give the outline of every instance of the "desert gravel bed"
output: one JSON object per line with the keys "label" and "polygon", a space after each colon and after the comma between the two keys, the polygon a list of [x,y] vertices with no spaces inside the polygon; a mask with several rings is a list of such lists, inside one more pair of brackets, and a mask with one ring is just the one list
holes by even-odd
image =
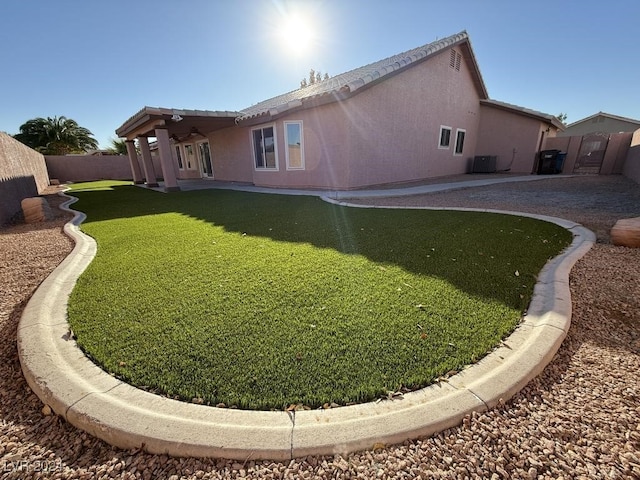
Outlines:
{"label": "desert gravel bed", "polygon": [[[209,459],[181,459],[115,449],[47,413],[22,377],[16,347],[16,328],[23,307],[36,287],[73,247],[60,230],[67,218],[60,212],[54,220],[35,226],[19,225],[0,229],[0,473],[3,478],[143,478],[199,479],[220,478],[496,478],[551,479],[596,478],[640,478],[640,250],[609,245],[608,230],[617,218],[640,216],[640,186],[621,177],[577,177],[468,189],[447,193],[392,199],[376,199],[376,203],[397,205],[464,206],[530,211],[576,220],[597,231],[599,243],[573,268],[570,281],[574,308],[571,330],[559,351],[545,371],[508,402],[488,412],[468,416],[461,425],[430,438],[344,456],[303,458],[284,463],[251,460],[243,462]],[[59,203],[58,197],[49,197],[51,204]]]}

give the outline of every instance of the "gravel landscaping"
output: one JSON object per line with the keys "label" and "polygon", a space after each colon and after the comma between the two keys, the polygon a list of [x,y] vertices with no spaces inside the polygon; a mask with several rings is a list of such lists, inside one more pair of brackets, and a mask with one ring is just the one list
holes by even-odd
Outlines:
{"label": "gravel landscaping", "polygon": [[[497,478],[640,478],[640,261],[640,250],[609,245],[608,231],[618,218],[640,216],[640,186],[620,176],[602,177],[552,178],[532,182],[505,184],[426,195],[357,201],[385,205],[458,206],[524,211],[552,215],[576,221],[595,231],[599,242],[573,269],[570,280],[574,310],[570,332],[554,359],[543,372],[510,401],[488,412],[468,416],[461,425],[429,438],[343,456],[303,458],[284,463],[248,459],[244,462],[209,459],[182,459],[115,449],[49,414],[23,380],[16,348],[16,329],[23,308],[36,287],[73,247],[60,228],[69,218],[55,208],[56,219],[37,225],[17,225],[0,229],[0,470],[3,478],[173,478]],[[60,203],[59,197],[49,196],[52,207]]]}

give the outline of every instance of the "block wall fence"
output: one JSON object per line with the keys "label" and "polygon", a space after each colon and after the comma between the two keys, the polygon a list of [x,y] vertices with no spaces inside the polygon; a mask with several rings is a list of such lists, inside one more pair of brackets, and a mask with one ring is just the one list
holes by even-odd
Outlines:
{"label": "block wall fence", "polygon": [[21,212],[21,203],[22,199],[39,195],[50,183],[44,156],[14,139],[4,132],[0,132],[0,225],[6,224]]}
{"label": "block wall fence", "polygon": [[[640,129],[633,133],[626,133],[610,134],[607,147],[600,172],[601,175],[618,174],[622,174],[632,179],[637,182],[640,182]],[[567,153],[562,173],[569,174],[573,173],[575,165],[577,161],[583,136],[571,136],[569,137],[555,137],[546,139],[542,149],[557,149]]]}
{"label": "block wall fence", "polygon": [[[128,156],[124,155],[72,155],[60,156],[46,155],[45,159],[50,178],[58,180],[62,183],[91,181],[102,180],[132,180],[132,174]],[[162,178],[162,172],[158,156],[152,155],[155,172],[158,180]],[[139,161],[141,165],[140,157]]]}
{"label": "block wall fence", "polygon": [[633,134],[630,146],[623,169],[623,174],[627,177],[640,184],[640,128],[633,133]]}

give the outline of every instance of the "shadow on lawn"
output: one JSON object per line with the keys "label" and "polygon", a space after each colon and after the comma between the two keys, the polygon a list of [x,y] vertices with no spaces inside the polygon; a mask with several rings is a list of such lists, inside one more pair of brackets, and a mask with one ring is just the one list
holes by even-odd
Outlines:
{"label": "shadow on lawn", "polygon": [[[108,190],[69,192],[80,199],[73,207],[88,214],[86,223],[167,213],[178,213],[223,227],[227,231],[268,238],[278,241],[307,243],[320,248],[329,248],[348,254],[359,254],[379,264],[395,264],[412,273],[441,277],[470,294],[497,300],[513,308],[525,310],[537,275],[548,259],[554,256],[571,241],[571,234],[558,226],[527,218],[484,213],[390,209],[366,209],[343,207],[327,203],[316,197],[265,194],[220,190],[205,190],[165,194],[130,186],[116,186]],[[159,235],[163,232],[149,231],[149,235]]]}

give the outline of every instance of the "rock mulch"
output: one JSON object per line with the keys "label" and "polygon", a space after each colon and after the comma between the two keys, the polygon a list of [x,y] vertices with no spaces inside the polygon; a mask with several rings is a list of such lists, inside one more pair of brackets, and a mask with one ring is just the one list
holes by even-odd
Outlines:
{"label": "rock mulch", "polygon": [[[381,203],[433,205],[443,201],[487,208],[524,209],[523,203],[536,211],[580,221],[598,232],[599,243],[574,267],[570,279],[574,308],[572,324],[567,338],[549,366],[510,401],[488,412],[467,416],[461,425],[429,438],[344,456],[308,457],[282,463],[248,459],[244,462],[209,459],[182,459],[115,449],[47,413],[22,378],[15,341],[16,327],[22,310],[33,290],[68,253],[72,246],[60,230],[66,219],[59,211],[53,220],[40,224],[13,226],[0,230],[0,449],[0,471],[3,478],[53,478],[76,479],[105,478],[143,479],[294,478],[314,479],[335,478],[454,478],[503,479],[640,478],[640,271],[640,250],[609,245],[606,226],[620,218],[640,215],[640,203],[631,201],[639,187],[620,177],[588,177],[576,179],[549,179],[508,189],[489,187],[400,199],[377,199]],[[578,205],[596,191],[601,193],[593,205]],[[528,194],[537,200],[526,202],[518,197]],[[60,202],[56,197],[48,198],[53,208]],[[568,192],[562,205],[553,200],[563,195]]]}

